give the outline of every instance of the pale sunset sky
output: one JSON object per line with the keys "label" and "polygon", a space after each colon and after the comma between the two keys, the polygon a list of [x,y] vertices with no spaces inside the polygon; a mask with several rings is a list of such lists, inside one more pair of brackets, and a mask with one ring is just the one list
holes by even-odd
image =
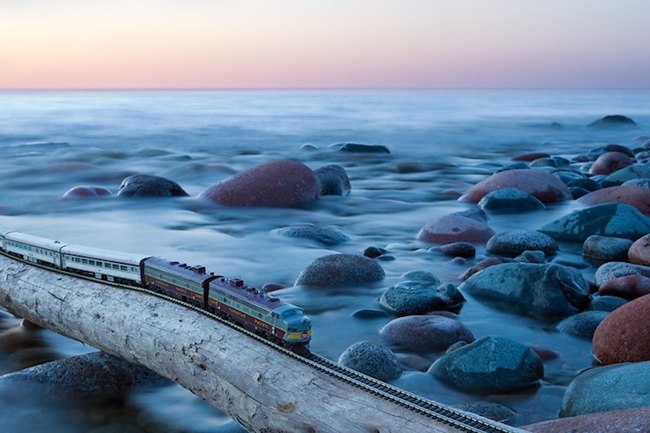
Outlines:
{"label": "pale sunset sky", "polygon": [[560,87],[650,87],[650,0],[183,0],[0,0],[0,89],[59,88],[321,88],[376,87]]}

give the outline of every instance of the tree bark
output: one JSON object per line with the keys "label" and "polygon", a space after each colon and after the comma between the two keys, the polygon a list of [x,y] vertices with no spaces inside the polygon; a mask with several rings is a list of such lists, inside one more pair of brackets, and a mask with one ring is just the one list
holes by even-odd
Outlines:
{"label": "tree bark", "polygon": [[[194,311],[143,293],[109,286],[33,267],[0,255],[0,303],[18,315],[46,328],[132,362],[139,363],[176,382],[232,417],[250,432],[270,433],[291,432],[365,432],[454,433],[458,430],[402,408],[394,404],[333,378]],[[523,432],[510,427],[511,432]]]}

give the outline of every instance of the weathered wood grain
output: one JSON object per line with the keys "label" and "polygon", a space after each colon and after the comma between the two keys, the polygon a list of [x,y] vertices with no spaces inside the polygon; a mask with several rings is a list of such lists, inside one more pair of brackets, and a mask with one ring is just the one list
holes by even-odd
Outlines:
{"label": "weathered wood grain", "polygon": [[[180,384],[230,416],[251,432],[338,432],[455,433],[457,429],[440,424],[318,372],[296,360],[281,354],[203,315],[145,294],[123,289],[119,289],[37,268],[0,256],[0,303],[20,316],[51,330],[132,362],[139,363]],[[522,432],[512,427],[511,432]]]}

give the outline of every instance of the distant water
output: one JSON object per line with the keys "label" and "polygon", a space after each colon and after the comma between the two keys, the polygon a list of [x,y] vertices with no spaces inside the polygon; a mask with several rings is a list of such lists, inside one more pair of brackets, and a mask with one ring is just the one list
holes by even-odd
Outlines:
{"label": "distant water", "polygon": [[[380,340],[378,331],[390,318],[359,320],[351,314],[362,308],[377,308],[376,298],[405,272],[418,269],[428,270],[447,282],[458,284],[457,276],[486,253],[479,247],[477,259],[463,264],[431,252],[414,237],[428,220],[469,206],[454,199],[471,184],[487,176],[516,154],[539,151],[568,157],[611,142],[637,147],[636,135],[650,134],[650,91],[440,91],[264,91],[0,92],[0,226],[83,245],[151,254],[203,265],[221,274],[241,277],[257,287],[272,281],[289,286],[277,295],[304,307],[314,322],[313,350],[334,360],[348,345],[361,340]],[[265,162],[288,158],[300,160],[314,169],[333,162],[345,167],[352,181],[352,193],[346,197],[324,197],[308,209],[233,209],[200,205],[194,199],[61,201],[64,191],[78,185],[97,185],[116,192],[124,176],[141,173],[167,177],[179,183],[191,196],[237,172]],[[581,370],[591,365],[590,344],[556,333],[551,326],[533,320],[500,313],[470,299],[459,317],[477,336],[500,335],[559,352],[559,360],[547,362],[544,386],[522,394],[490,397],[518,410],[521,424],[556,417],[565,385]],[[127,413],[135,431],[200,433],[242,431],[197,398],[175,386],[134,395]],[[315,258],[335,252],[360,253],[370,245],[388,249],[395,261],[381,262],[388,276],[380,285],[337,291],[316,291],[290,287],[302,269]],[[278,237],[271,230],[293,223],[313,223],[343,230],[352,241],[336,248]],[[447,404],[484,398],[451,391],[423,373],[406,371],[397,384]],[[525,227],[533,229],[571,209],[573,204],[560,204],[532,214],[492,217],[491,224],[496,231]],[[596,131],[585,126],[606,114],[625,114],[640,124],[638,129]],[[328,146],[340,142],[379,144],[390,148],[391,155],[341,154]],[[49,334],[53,348],[64,357],[87,352],[89,347]],[[26,431],[40,431],[29,420],[29,402],[22,402],[7,415],[0,407],[0,416],[24,417]],[[71,426],[68,422],[48,426],[48,431],[82,432],[87,420]],[[578,246],[562,245],[562,258],[581,262]],[[95,427],[118,433],[121,424],[109,418]],[[315,152],[300,149],[307,142],[319,147]],[[585,267],[584,276],[592,279],[594,267]],[[192,423],[176,415],[192,413]],[[147,429],[137,427],[140,419],[147,419]]]}

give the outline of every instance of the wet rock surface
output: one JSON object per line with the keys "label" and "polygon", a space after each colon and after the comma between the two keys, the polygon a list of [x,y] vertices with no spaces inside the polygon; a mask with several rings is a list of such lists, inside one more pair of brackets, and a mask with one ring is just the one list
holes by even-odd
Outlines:
{"label": "wet rock surface", "polygon": [[568,187],[552,174],[540,169],[517,169],[497,173],[481,181],[477,184],[469,189],[459,200],[477,203],[488,193],[504,188],[514,188],[528,193],[534,196],[544,203],[549,203],[571,199],[571,195]]}
{"label": "wet rock surface", "polygon": [[301,273],[296,280],[295,285],[323,287],[373,283],[380,281],[385,277],[385,273],[383,269],[376,261],[360,255],[344,254],[333,254],[318,258],[308,265]]}
{"label": "wet rock surface", "polygon": [[343,167],[337,164],[331,164],[315,169],[314,174],[319,180],[321,186],[320,195],[339,195],[341,196],[349,194],[351,189],[351,184],[346,171]]}
{"label": "wet rock surface", "polygon": [[374,342],[364,341],[352,345],[345,350],[339,357],[338,362],[343,365],[363,373],[381,380],[388,380],[395,379],[401,375],[401,369],[399,360],[391,350]]}
{"label": "wet rock surface", "polygon": [[497,307],[521,314],[548,321],[555,320],[578,313],[586,308],[590,293],[588,284],[576,269],[554,264],[508,263],[491,266],[472,276],[459,286],[461,291]]}
{"label": "wet rock surface", "polygon": [[354,153],[368,153],[387,154],[391,152],[386,146],[378,145],[371,145],[356,143],[342,143],[344,144],[337,145],[340,151]]}
{"label": "wet rock surface", "polygon": [[621,185],[605,188],[591,192],[581,197],[577,200],[581,205],[592,206],[607,203],[625,203],[637,209],[642,213],[646,215],[650,215],[650,190],[639,186],[629,185]]}
{"label": "wet rock surface", "polygon": [[587,340],[591,340],[595,331],[598,326],[605,318],[608,314],[608,312],[602,311],[585,311],[569,317],[559,322],[557,326],[558,330],[569,335]]}
{"label": "wet rock surface", "polygon": [[535,210],[544,209],[546,205],[533,195],[515,188],[503,188],[488,193],[479,200],[478,205],[486,211],[496,213],[515,213]]}
{"label": "wet rock surface", "polygon": [[136,174],[128,177],[123,180],[117,193],[118,197],[141,198],[166,197],[184,197],[188,195],[179,184],[163,177]]}
{"label": "wet rock surface", "polygon": [[650,266],[650,234],[643,236],[635,241],[629,248],[627,252],[627,257],[631,263],[647,266]]}
{"label": "wet rock surface", "polygon": [[635,160],[627,154],[621,152],[611,151],[602,154],[599,156],[591,167],[588,173],[593,174],[608,175],[616,171],[633,164]]}
{"label": "wet rock surface", "polygon": [[624,115],[616,114],[612,115],[607,115],[588,124],[588,128],[601,129],[616,127],[617,128],[622,127],[627,128],[632,127],[636,127],[637,123],[632,119]]}
{"label": "wet rock surface", "polygon": [[449,214],[429,222],[421,229],[417,236],[418,240],[431,243],[446,244],[457,242],[484,243],[495,233],[486,222],[470,217],[460,213]]}
{"label": "wet rock surface", "polygon": [[394,319],[388,323],[380,330],[380,334],[387,343],[417,352],[436,352],[443,351],[452,345],[460,341],[470,343],[475,339],[471,331],[456,318],[433,314],[435,315],[412,315]]}
{"label": "wet rock surface", "polygon": [[317,226],[313,224],[297,224],[273,230],[277,235],[290,238],[307,239],[326,246],[336,246],[350,241],[349,237],[342,232],[331,228]]}
{"label": "wet rock surface", "polygon": [[541,251],[547,255],[552,255],[556,253],[559,248],[555,240],[546,234],[532,230],[515,230],[511,231],[498,233],[488,240],[486,247],[487,252],[491,254],[509,257],[515,257],[521,254],[525,251]]}
{"label": "wet rock surface", "polygon": [[623,298],[627,300],[632,300],[648,294],[650,294],[650,278],[642,275],[636,274],[634,275],[628,275],[612,279],[602,284],[598,289],[598,293],[605,296],[615,296]]}
{"label": "wet rock surface", "polygon": [[96,198],[107,197],[112,196],[112,192],[106,188],[95,186],[75,186],[64,193],[62,197],[64,199],[77,199]]}
{"label": "wet rock surface", "polygon": [[583,244],[582,251],[583,256],[594,261],[599,262],[623,261],[627,260],[627,254],[628,250],[632,244],[631,240],[623,238],[611,237],[597,235],[593,235],[588,237]]}
{"label": "wet rock surface", "polygon": [[501,337],[485,337],[452,351],[437,360],[428,371],[442,381],[460,389],[464,391],[490,394],[508,392],[533,385],[544,376],[544,367],[541,360],[537,354],[529,348],[513,340]]}
{"label": "wet rock surface", "polygon": [[398,283],[386,290],[379,299],[379,303],[391,313],[397,315],[406,315],[421,314],[433,311],[440,310],[459,311],[465,299],[459,290],[451,283],[442,284],[426,281],[418,281],[406,280]]}

